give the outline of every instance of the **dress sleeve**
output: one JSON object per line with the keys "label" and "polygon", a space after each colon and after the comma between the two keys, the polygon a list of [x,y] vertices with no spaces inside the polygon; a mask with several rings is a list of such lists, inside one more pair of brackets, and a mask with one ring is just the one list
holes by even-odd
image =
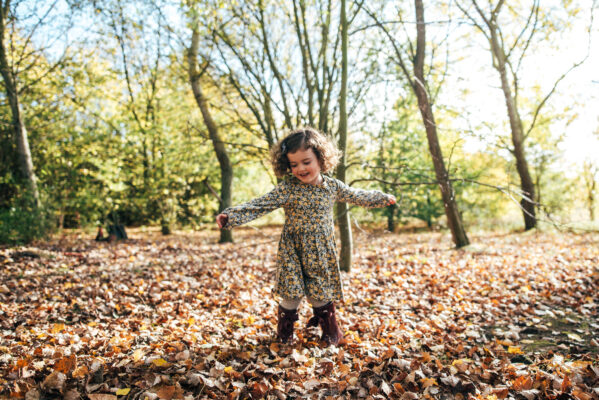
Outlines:
{"label": "dress sleeve", "polygon": [[365,190],[353,188],[340,181],[335,178],[336,194],[336,200],[339,202],[343,202],[365,207],[373,208],[374,207],[383,207],[387,206],[391,198],[391,196],[380,191],[376,190]]}
{"label": "dress sleeve", "polygon": [[283,206],[287,203],[289,196],[289,187],[284,180],[276,186],[272,191],[262,196],[243,204],[225,209],[221,212],[227,215],[228,219],[223,229],[229,229],[246,223],[258,218]]}

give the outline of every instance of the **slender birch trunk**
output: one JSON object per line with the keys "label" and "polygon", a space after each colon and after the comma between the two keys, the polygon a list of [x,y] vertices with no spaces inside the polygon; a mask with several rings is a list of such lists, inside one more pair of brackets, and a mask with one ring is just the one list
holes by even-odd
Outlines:
{"label": "slender birch trunk", "polygon": [[[198,63],[199,33],[195,27],[192,32],[191,44],[188,55],[188,70],[190,82],[195,99],[201,112],[216,154],[221,170],[221,193],[219,201],[219,212],[231,206],[233,169],[225,147],[218,131],[218,128],[212,117],[207,100],[203,93],[200,83],[200,76],[197,67]],[[232,232],[229,230],[221,230],[219,243],[233,242]]]}
{"label": "slender birch trunk", "polygon": [[436,176],[441,192],[449,228],[451,232],[454,243],[459,248],[469,244],[469,240],[466,234],[460,213],[458,209],[454,191],[445,166],[442,151],[439,143],[434,116],[428,95],[425,85],[424,70],[424,65],[426,38],[426,27],[424,17],[424,9],[422,0],[415,0],[416,17],[417,25],[417,39],[416,56],[413,64],[414,78],[411,82],[412,87],[417,97],[419,108],[426,132],[429,148],[435,170]]}
{"label": "slender birch trunk", "polygon": [[[341,88],[339,100],[340,113],[339,128],[339,149],[343,152],[341,160],[337,170],[337,178],[344,182],[346,181],[347,139],[347,75],[348,71],[347,56],[348,25],[346,11],[346,0],[341,0],[341,7],[342,65]],[[337,207],[338,221],[341,242],[340,267],[341,271],[350,271],[352,260],[352,234],[350,222],[348,205],[345,203],[338,203]]]}

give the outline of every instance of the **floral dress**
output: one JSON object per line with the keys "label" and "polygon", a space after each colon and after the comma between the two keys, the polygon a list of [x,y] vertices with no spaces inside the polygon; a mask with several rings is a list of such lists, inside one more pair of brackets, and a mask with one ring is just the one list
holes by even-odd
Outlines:
{"label": "floral dress", "polygon": [[323,181],[320,185],[306,184],[295,177],[289,177],[280,182],[272,191],[247,203],[225,209],[222,213],[228,216],[225,230],[248,222],[280,207],[285,209],[285,222],[279,244],[277,258],[277,274],[275,294],[285,299],[298,299],[305,295],[319,301],[342,300],[342,289],[335,240],[333,218],[333,207],[335,202],[345,202],[366,207],[383,207],[389,203],[390,196],[379,191],[369,191],[352,188],[336,179],[323,175]]}

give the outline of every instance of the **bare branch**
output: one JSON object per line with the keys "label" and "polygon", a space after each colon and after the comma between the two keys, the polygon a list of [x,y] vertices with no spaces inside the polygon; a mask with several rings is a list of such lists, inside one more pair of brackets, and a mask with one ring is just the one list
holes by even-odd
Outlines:
{"label": "bare branch", "polygon": [[591,35],[594,18],[593,9],[591,9],[590,16],[590,20],[588,32],[587,52],[583,59],[578,62],[574,64],[557,79],[551,89],[538,105],[535,109],[533,119],[529,127],[524,135],[524,138],[527,138],[530,134],[534,127],[541,110],[551,96],[556,90],[559,83],[573,70],[581,65],[589,58],[590,54],[592,35]]}
{"label": "bare branch", "polygon": [[414,85],[410,72],[405,64],[403,59],[402,52],[399,47],[396,40],[390,33],[386,26],[380,22],[376,16],[369,9],[365,7],[364,9],[367,14],[372,18],[375,23],[384,33],[388,38],[393,47],[396,57],[397,62],[404,74],[404,75],[411,85]]}

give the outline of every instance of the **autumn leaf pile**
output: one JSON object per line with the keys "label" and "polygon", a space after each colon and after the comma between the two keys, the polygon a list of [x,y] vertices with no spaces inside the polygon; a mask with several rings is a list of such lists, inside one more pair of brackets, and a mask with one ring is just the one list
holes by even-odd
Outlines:
{"label": "autumn leaf pile", "polygon": [[58,398],[103,400],[118,399],[248,398],[487,399],[599,399],[599,298],[599,236],[545,233],[472,236],[475,245],[465,250],[452,250],[450,238],[439,233],[401,234],[357,232],[353,271],[343,275],[346,299],[338,307],[338,317],[346,338],[344,345],[327,347],[319,342],[319,328],[304,328],[312,310],[303,302],[293,346],[275,343],[276,301],[271,297],[278,229],[238,229],[235,244],[216,245],[217,232],[179,233],[165,238],[154,233],[131,232],[131,240],[115,243],[96,243],[81,232],[28,247],[0,249],[0,397],[36,399]]}

